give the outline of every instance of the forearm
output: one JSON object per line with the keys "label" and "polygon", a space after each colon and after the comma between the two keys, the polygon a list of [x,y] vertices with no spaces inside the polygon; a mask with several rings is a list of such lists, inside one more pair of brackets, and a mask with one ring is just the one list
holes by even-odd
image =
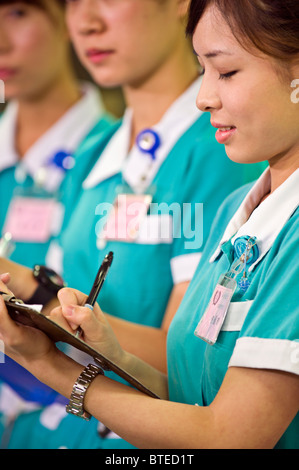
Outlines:
{"label": "forearm", "polygon": [[122,369],[127,371],[141,383],[153,392],[159,397],[163,399],[168,399],[168,387],[167,376],[156,369],[149,364],[143,361],[139,358],[127,352],[124,352],[120,365]]}
{"label": "forearm", "polygon": [[25,301],[26,301],[32,296],[38,285],[32,274],[32,270],[29,268],[18,264],[4,258],[0,258],[0,270],[2,274],[6,272],[10,273],[10,280],[8,284],[9,289],[13,292],[15,296]]}
{"label": "forearm", "polygon": [[166,342],[167,332],[162,329],[154,328],[136,324],[108,315],[105,315],[123,349],[128,352],[136,356],[158,370],[163,373],[167,373],[166,346]]}
{"label": "forearm", "polygon": [[[238,449],[273,448],[298,411],[298,378],[291,374],[283,374],[276,371],[269,371],[231,368],[225,379],[220,391],[213,403],[205,407],[178,403],[152,398],[132,388],[99,375],[88,388],[84,401],[84,409],[121,437],[138,448],[157,449],[218,449],[223,448]],[[38,366],[37,377],[48,385],[69,398],[75,378],[81,373],[82,367],[64,356],[59,360],[48,360]],[[288,394],[288,402],[281,399]]]}
{"label": "forearm", "polygon": [[169,449],[206,448],[211,444],[212,440],[206,438],[213,433],[213,414],[209,408],[201,408],[152,398],[135,390],[114,382],[99,375],[86,395],[85,408],[97,419],[118,435],[138,448],[155,449]]}
{"label": "forearm", "polygon": [[[99,375],[91,384],[86,394],[83,407],[98,420],[133,445],[139,448],[195,448],[195,439],[197,439],[197,444],[202,433],[202,444],[204,448],[207,442],[203,431],[200,433],[200,427],[206,428],[211,426],[212,420],[212,413],[207,409],[173,403],[163,400],[152,398],[134,389]],[[56,358],[49,360],[44,364],[41,362],[30,369],[39,379],[69,399],[75,381],[82,371],[82,367],[64,355],[59,353]],[[194,424],[194,414],[196,410],[200,421],[196,420],[198,427],[196,434]]]}
{"label": "forearm", "polygon": [[[165,400],[166,377],[131,354],[123,352],[111,332],[111,328],[103,314],[96,305],[94,311],[80,306],[86,297],[76,291],[66,289],[61,291],[60,298],[66,316],[82,326],[84,333],[89,340],[99,350],[106,346],[107,350],[115,354],[116,361],[144,380],[148,380],[147,384],[160,388],[161,399],[152,398],[130,387],[100,375],[92,382],[85,397],[84,408],[98,420],[119,435],[137,447],[156,448],[273,448],[298,413],[299,379],[297,375],[283,371],[230,367],[213,402],[207,406],[199,406],[176,403]],[[82,371],[83,367],[59,351],[46,335],[37,329],[17,325],[8,315],[4,301],[0,295],[0,339],[5,343],[5,353],[18,362],[41,381],[69,399],[75,382]],[[199,385],[198,399],[201,400],[202,391]],[[5,292],[6,286],[0,282],[1,289]],[[200,373],[200,369],[189,373]]]}
{"label": "forearm", "polygon": [[70,398],[73,386],[78,377],[83,370],[83,366],[56,348],[54,348],[52,354],[48,355],[44,358],[42,357],[37,360],[28,362],[25,360],[20,364],[41,381],[65,397]]}

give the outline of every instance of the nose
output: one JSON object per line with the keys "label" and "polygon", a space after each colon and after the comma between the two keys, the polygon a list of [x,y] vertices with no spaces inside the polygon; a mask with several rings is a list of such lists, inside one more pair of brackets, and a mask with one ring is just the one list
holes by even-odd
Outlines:
{"label": "nose", "polygon": [[100,32],[104,30],[104,25],[103,16],[101,10],[101,3],[97,0],[81,0],[77,5],[77,2],[73,8],[71,3],[67,10],[67,16],[68,24],[70,31],[75,31],[81,35],[87,35]]}
{"label": "nose", "polygon": [[205,74],[203,76],[202,82],[197,96],[196,102],[197,108],[203,112],[210,112],[221,107],[221,101],[218,95],[217,91],[217,87],[215,83],[212,78],[208,78]]}

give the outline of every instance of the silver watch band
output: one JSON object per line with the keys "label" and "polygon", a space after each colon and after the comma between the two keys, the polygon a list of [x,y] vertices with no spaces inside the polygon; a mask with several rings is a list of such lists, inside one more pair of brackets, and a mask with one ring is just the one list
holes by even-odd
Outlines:
{"label": "silver watch band", "polygon": [[86,420],[89,421],[91,417],[89,413],[84,410],[84,398],[87,390],[89,386],[94,379],[98,374],[104,374],[103,370],[99,367],[93,364],[89,364],[82,372],[75,383],[70,397],[70,400],[66,408],[67,413],[73,414]]}

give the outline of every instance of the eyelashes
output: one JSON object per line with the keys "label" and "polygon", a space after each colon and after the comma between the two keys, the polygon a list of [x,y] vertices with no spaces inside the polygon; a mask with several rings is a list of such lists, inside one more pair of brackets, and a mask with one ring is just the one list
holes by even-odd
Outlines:
{"label": "eyelashes", "polygon": [[230,78],[235,75],[238,71],[231,71],[233,72],[229,72],[224,74],[220,74],[219,79],[225,80]]}
{"label": "eyelashes", "polygon": [[[232,77],[239,72],[236,70],[234,71],[233,71],[223,74],[219,74],[219,79],[222,80],[227,80]],[[205,69],[203,68],[201,68],[201,71],[200,75],[204,75],[205,73]]]}

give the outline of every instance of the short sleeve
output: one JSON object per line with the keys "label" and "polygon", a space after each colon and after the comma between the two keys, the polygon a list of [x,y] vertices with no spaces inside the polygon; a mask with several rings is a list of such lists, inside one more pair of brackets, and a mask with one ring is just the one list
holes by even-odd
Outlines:
{"label": "short sleeve", "polygon": [[299,304],[298,300],[299,266],[298,262],[299,254],[299,244],[298,240],[299,226],[299,213],[297,209],[297,215],[293,215],[278,237],[260,268],[262,272],[258,292],[247,315],[235,347],[229,366],[275,369],[292,373],[299,374]]}

